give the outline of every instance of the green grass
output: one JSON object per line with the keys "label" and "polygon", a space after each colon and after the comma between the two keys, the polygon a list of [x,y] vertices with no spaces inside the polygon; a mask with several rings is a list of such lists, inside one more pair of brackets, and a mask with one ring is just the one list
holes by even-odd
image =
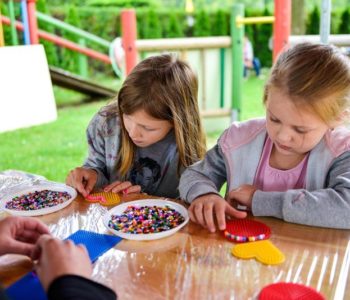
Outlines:
{"label": "green grass", "polygon": [[[81,165],[86,155],[87,148],[85,134],[85,130],[88,123],[91,118],[98,109],[106,103],[105,101],[91,103],[64,107],[58,110],[58,117],[57,121],[51,123],[18,130],[0,134],[0,171],[10,169],[20,170],[45,176],[48,179],[60,182],[64,182],[67,172],[77,166]],[[244,82],[244,86],[242,108],[242,119],[246,119],[263,115],[263,107],[261,103],[262,91],[264,81],[253,76]],[[64,92],[64,90],[55,88],[55,96],[58,103],[65,104],[75,104],[80,102],[82,95],[72,92]],[[216,132],[208,133],[208,148],[214,145],[221,132]]]}
{"label": "green grass", "polygon": [[59,110],[57,121],[47,124],[42,125],[0,134],[1,147],[0,148],[0,170],[15,169],[42,175],[49,179],[62,182],[65,178],[68,171],[73,168],[81,164],[85,156],[87,149],[85,135],[85,129],[89,121],[93,115],[103,104],[103,102],[97,102],[83,105],[78,107],[70,107]]}

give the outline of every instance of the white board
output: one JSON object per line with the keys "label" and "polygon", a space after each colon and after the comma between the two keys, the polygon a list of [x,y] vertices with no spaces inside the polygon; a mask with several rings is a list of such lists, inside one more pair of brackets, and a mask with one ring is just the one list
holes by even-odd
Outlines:
{"label": "white board", "polygon": [[57,119],[57,113],[54,95],[47,61],[44,49],[42,45],[31,45],[29,46],[18,46],[0,47],[0,132],[3,132],[45,123],[53,121]]}

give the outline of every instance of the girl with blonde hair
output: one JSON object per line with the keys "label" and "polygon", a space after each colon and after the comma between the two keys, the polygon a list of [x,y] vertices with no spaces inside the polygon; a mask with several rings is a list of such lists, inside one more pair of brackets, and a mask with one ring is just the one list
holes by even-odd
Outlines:
{"label": "girl with blonde hair", "polygon": [[197,99],[198,88],[197,77],[186,63],[169,54],[165,54],[147,58],[139,63],[127,77],[122,86],[115,102],[103,108],[94,116],[87,129],[87,136],[89,147],[89,154],[83,166],[72,170],[68,175],[66,182],[77,189],[83,196],[87,196],[94,188],[102,188],[106,191],[130,193],[137,193],[141,191],[152,195],[170,197],[174,198],[178,197],[178,186],[179,178],[184,169],[205,156],[205,136],[202,129]]}
{"label": "girl with blonde hair", "polygon": [[[189,210],[191,219],[212,231],[216,229],[214,215],[220,230],[225,230],[225,214],[242,219],[247,213],[236,209],[238,205],[245,206],[255,216],[270,216],[305,225],[350,229],[350,130],[343,125],[347,121],[350,104],[350,60],[333,46],[305,43],[294,46],[282,53],[273,67],[271,75],[265,87],[264,100],[266,111],[266,117],[233,124],[223,133],[215,147],[208,152],[204,160],[187,169],[181,177],[180,186],[180,196],[191,204]],[[225,181],[227,181],[227,194],[224,200],[218,192]]]}

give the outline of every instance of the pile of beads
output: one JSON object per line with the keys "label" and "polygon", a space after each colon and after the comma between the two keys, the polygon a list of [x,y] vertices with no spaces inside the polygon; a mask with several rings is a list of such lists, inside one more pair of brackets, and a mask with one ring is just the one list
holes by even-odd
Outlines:
{"label": "pile of beads", "polygon": [[55,206],[64,202],[70,199],[71,195],[66,192],[62,192],[47,190],[40,190],[42,191],[37,191],[19,196],[14,197],[12,200],[7,202],[5,207],[8,209],[20,211],[25,211],[36,210],[45,208]]}
{"label": "pile of beads", "polygon": [[126,210],[120,215],[112,215],[110,220],[108,226],[113,229],[124,233],[135,234],[142,234],[157,233],[169,230],[178,226],[185,221],[184,217],[178,212],[168,206],[163,207],[153,206],[128,206]]}

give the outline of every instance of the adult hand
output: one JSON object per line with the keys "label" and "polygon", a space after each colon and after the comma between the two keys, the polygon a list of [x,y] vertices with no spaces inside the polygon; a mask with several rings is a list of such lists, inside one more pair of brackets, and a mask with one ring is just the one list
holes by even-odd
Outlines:
{"label": "adult hand", "polygon": [[96,171],[95,170],[81,167],[78,167],[71,171],[70,171],[66,179],[66,184],[73,187],[80,193],[85,197],[87,197],[93,189],[97,181],[97,177],[98,175]]}
{"label": "adult hand", "polygon": [[239,211],[234,208],[220,196],[216,194],[208,194],[199,197],[194,200],[189,208],[189,214],[190,218],[193,222],[198,223],[209,230],[211,232],[215,232],[216,228],[214,221],[214,213],[216,218],[219,230],[224,230],[226,227],[225,215],[227,214],[236,218],[245,218],[247,214],[244,212]]}
{"label": "adult hand", "polygon": [[247,207],[249,209],[251,209],[253,196],[257,188],[252,185],[244,184],[236,189],[229,192],[227,199],[230,202],[236,202]]}
{"label": "adult hand", "polygon": [[42,234],[49,234],[49,230],[47,226],[43,223],[35,218],[10,216],[10,217],[5,218],[0,221],[0,255],[7,254],[11,253],[16,254],[30,255],[34,248],[34,246],[38,239]]}
{"label": "adult hand", "polygon": [[54,279],[64,275],[78,275],[86,278],[90,278],[92,273],[92,266],[86,249],[84,245],[75,245],[71,240],[60,240],[48,235],[44,235],[40,237],[32,254],[32,260],[38,260],[36,264],[35,269],[44,288],[47,292],[49,286]]}
{"label": "adult hand", "polygon": [[129,181],[123,181],[125,182],[120,181],[116,181],[104,187],[104,191],[106,192],[110,192],[110,191],[114,193],[123,192],[123,194],[141,193],[141,186],[139,185],[131,185],[133,184]]}

